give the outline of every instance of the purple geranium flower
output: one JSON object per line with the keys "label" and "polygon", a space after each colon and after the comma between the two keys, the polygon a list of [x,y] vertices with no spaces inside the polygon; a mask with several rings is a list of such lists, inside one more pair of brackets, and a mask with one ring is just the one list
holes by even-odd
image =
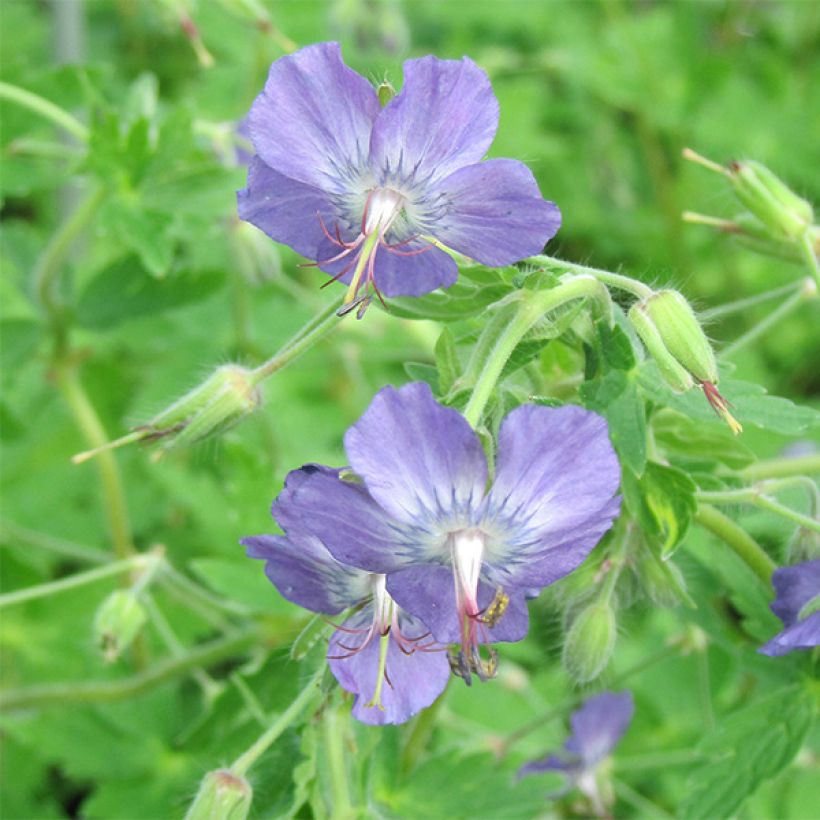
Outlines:
{"label": "purple geranium flower", "polygon": [[487,662],[479,656],[479,644],[520,640],[528,630],[527,599],[576,568],[610,526],[619,509],[619,464],[608,438],[606,422],[599,415],[575,406],[556,408],[521,406],[510,413],[500,427],[494,484],[487,492],[488,468],[479,438],[458,411],[438,405],[426,383],[413,383],[398,389],[389,386],[380,391],[360,420],[345,435],[345,447],[352,468],[363,484],[340,480],[332,471],[297,471],[302,480],[280,498],[274,513],[286,530],[291,519],[318,537],[338,560],[387,576],[387,591],[401,607],[421,619],[441,643],[459,642],[462,650],[453,658],[454,670],[469,682],[471,671],[484,678],[494,673],[494,653]]}
{"label": "purple geranium flower", "polygon": [[363,311],[373,292],[387,296],[420,295],[454,283],[458,266],[433,240],[488,265],[506,265],[539,252],[560,226],[560,212],[554,204],[543,200],[533,174],[522,163],[508,159],[482,160],[494,138],[498,122],[498,104],[486,74],[470,60],[440,60],[431,56],[405,62],[403,90],[382,109],[372,84],[344,64],[338,43],[319,43],[273,62],[264,90],[255,101],[249,115],[251,136],[257,155],[250,165],[247,186],[239,195],[239,215],[349,285],[344,311],[359,303]]}
{"label": "purple geranium flower", "polygon": [[327,659],[333,674],[344,689],[356,694],[352,715],[366,724],[401,723],[432,703],[442,692],[449,677],[449,666],[443,647],[437,647],[429,640],[430,632],[420,621],[397,607],[386,590],[384,575],[370,573],[335,561],[319,539],[302,529],[300,520],[289,517],[289,498],[305,480],[316,473],[338,481],[338,471],[311,465],[291,473],[281,494],[272,511],[286,531],[286,536],[261,535],[242,539],[250,557],[264,559],[266,575],[286,599],[315,612],[334,615],[352,607],[356,609],[331,636]]}
{"label": "purple geranium flower", "polygon": [[770,608],[783,622],[785,628],[760,649],[761,653],[772,656],[779,656],[797,649],[807,649],[820,645],[820,558],[802,563],[777,569],[773,574],[772,580],[777,596]]}
{"label": "purple geranium flower", "polygon": [[519,770],[519,776],[555,771],[567,775],[566,788],[551,796],[560,797],[576,786],[591,800],[598,815],[605,814],[604,802],[596,778],[596,770],[601,762],[610,754],[630,725],[634,712],[633,698],[629,690],[619,693],[605,692],[588,699],[570,718],[572,733],[559,752],[526,764]]}

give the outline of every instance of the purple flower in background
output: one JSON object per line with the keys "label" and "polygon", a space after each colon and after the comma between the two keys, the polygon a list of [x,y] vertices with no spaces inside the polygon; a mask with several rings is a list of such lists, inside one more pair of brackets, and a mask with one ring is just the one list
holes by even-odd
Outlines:
{"label": "purple flower in background", "polygon": [[511,411],[500,427],[494,483],[487,492],[488,466],[478,437],[458,411],[438,405],[426,383],[413,383],[397,389],[388,386],[378,393],[360,420],[345,435],[345,447],[352,469],[363,483],[342,482],[335,472],[312,467],[295,472],[302,477],[275,505],[274,514],[286,530],[291,519],[318,537],[338,560],[387,576],[387,590],[399,606],[421,619],[440,643],[460,643],[460,650],[451,660],[454,670],[469,683],[471,671],[483,678],[494,674],[495,654],[487,662],[479,655],[480,644],[521,640],[529,629],[526,600],[578,567],[618,515],[620,468],[608,437],[606,421],[596,414],[575,406],[556,408],[523,406]]}
{"label": "purple flower in background", "polygon": [[785,628],[760,649],[761,653],[772,656],[780,656],[797,649],[807,649],[820,645],[820,558],[802,563],[777,569],[773,574],[772,581],[777,596],[770,608],[783,622]]}
{"label": "purple flower in background", "polygon": [[561,797],[574,787],[578,787],[592,802],[596,813],[602,816],[606,814],[605,803],[596,779],[596,770],[601,762],[609,755],[626,731],[632,720],[634,712],[633,698],[629,690],[619,693],[605,692],[588,699],[570,718],[572,733],[559,752],[526,764],[519,770],[519,777],[551,771],[562,772],[567,778],[566,788],[551,796]]}
{"label": "purple flower in background", "polygon": [[500,109],[486,74],[470,60],[440,60],[430,56],[405,62],[403,90],[382,109],[372,84],[344,64],[338,43],[319,43],[273,62],[264,90],[255,100],[249,115],[251,137],[257,155],[250,164],[247,187],[238,194],[239,215],[349,285],[343,312],[359,304],[362,313],[373,294],[418,296],[455,282],[458,271],[454,259],[433,244],[433,239],[488,266],[506,265],[539,252],[560,226],[560,212],[553,203],[544,201],[532,173],[522,163],[508,159],[482,160],[495,136]]}
{"label": "purple flower in background", "polygon": [[356,609],[334,632],[329,642],[328,661],[332,672],[342,687],[356,695],[352,714],[366,724],[401,723],[432,703],[443,690],[449,677],[449,666],[443,647],[434,646],[428,629],[417,619],[397,607],[385,589],[385,577],[342,564],[334,559],[319,540],[304,530],[300,522],[289,517],[289,496],[298,490],[298,485],[316,473],[338,481],[338,471],[316,466],[309,466],[290,474],[284,489],[272,511],[286,531],[286,536],[262,535],[242,539],[250,557],[264,559],[266,575],[285,598],[314,612],[335,615],[351,607]]}

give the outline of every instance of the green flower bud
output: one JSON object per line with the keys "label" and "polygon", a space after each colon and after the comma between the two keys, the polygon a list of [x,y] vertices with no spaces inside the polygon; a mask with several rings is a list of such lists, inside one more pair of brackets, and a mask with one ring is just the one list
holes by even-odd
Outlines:
{"label": "green flower bud", "polygon": [[256,387],[250,371],[238,365],[226,365],[217,369],[207,380],[166,409],[141,429],[145,431],[145,439],[169,437],[168,447],[194,443],[208,437],[225,431],[255,410],[261,402],[261,396]]}
{"label": "green flower bud", "polygon": [[617,633],[615,612],[606,601],[598,601],[581,611],[574,620],[566,636],[563,651],[563,662],[570,675],[579,683],[585,683],[597,678],[607,665],[613,651]]}
{"label": "green flower bud", "polygon": [[685,581],[678,567],[671,560],[661,561],[649,548],[643,548],[640,553],[634,565],[636,575],[645,593],[653,603],[660,607],[675,607],[683,601],[692,607],[696,606],[687,591]]}
{"label": "green flower bud", "polygon": [[113,592],[105,599],[96,612],[94,624],[95,639],[107,662],[112,662],[118,659],[124,650],[131,644],[146,622],[148,616],[136,593],[130,589],[121,589]]}
{"label": "green flower bud", "polygon": [[664,380],[672,390],[678,393],[684,393],[694,386],[694,381],[690,373],[679,363],[666,346],[658,330],[646,310],[645,302],[638,302],[629,310],[628,317],[649,353],[655,361]]}
{"label": "green flower bud", "polygon": [[733,163],[729,166],[730,176],[738,199],[766,226],[773,231],[791,237],[800,236],[813,222],[814,216],[811,204],[793,192],[788,186],[766,167],[758,162],[748,160]]}
{"label": "green flower bud", "polygon": [[203,779],[196,797],[185,816],[185,820],[245,820],[249,812],[253,794],[250,784],[243,778],[226,769],[210,771]]}
{"label": "green flower bud", "polygon": [[376,89],[379,102],[381,107],[385,107],[396,95],[396,88],[385,78],[377,87]]}

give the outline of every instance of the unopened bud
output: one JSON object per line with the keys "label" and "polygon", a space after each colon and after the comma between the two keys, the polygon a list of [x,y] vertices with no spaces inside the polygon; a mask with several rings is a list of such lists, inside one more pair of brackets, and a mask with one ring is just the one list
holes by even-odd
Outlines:
{"label": "unopened bud", "polygon": [[649,353],[655,361],[664,380],[672,390],[679,393],[685,392],[695,385],[691,375],[678,361],[669,350],[663,340],[658,329],[648,314],[645,303],[640,301],[631,308],[628,315],[631,322]]}
{"label": "unopened bud", "polygon": [[813,222],[814,216],[811,204],[796,194],[778,177],[765,166],[755,161],[747,160],[733,163],[729,166],[730,176],[738,198],[762,223],[773,231],[789,237],[800,236]]}
{"label": "unopened bud", "polygon": [[396,88],[385,78],[377,87],[376,89],[379,102],[381,107],[385,107],[396,95]]}
{"label": "unopened bud", "polygon": [[249,783],[243,778],[226,769],[208,772],[203,779],[197,794],[186,815],[184,820],[243,820],[247,817],[252,801],[253,792]]}
{"label": "unopened bud", "polygon": [[678,567],[670,560],[664,561],[660,559],[649,549],[645,547],[641,552],[635,563],[635,571],[639,581],[645,593],[653,603],[660,607],[673,607],[679,605],[682,601],[694,608],[695,604],[687,591],[685,581]]}
{"label": "unopened bud", "polygon": [[578,683],[585,683],[597,678],[607,665],[613,651],[617,633],[615,612],[607,602],[599,601],[582,610],[574,620],[565,639],[563,651],[563,663],[570,674]]}
{"label": "unopened bud", "polygon": [[110,594],[99,607],[95,616],[94,627],[95,639],[107,662],[112,662],[118,659],[122,653],[133,641],[147,621],[147,614],[136,593],[130,589],[119,589]]}

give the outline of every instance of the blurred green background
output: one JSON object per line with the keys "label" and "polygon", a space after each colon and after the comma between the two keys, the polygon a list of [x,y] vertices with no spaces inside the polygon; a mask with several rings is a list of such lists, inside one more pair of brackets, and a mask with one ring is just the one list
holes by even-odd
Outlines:
{"label": "blurred green background", "polygon": [[[706,227],[683,224],[683,209],[730,218],[738,209],[719,177],[680,159],[686,145],[720,162],[749,157],[764,162],[812,202],[819,202],[820,4],[807,2],[566,2],[407,0],[265,1],[263,21],[241,0],[88,0],[84,3],[3,0],[1,78],[70,110],[90,129],[89,150],[26,108],[2,100],[2,351],[2,584],[7,591],[91,567],[112,544],[96,464],[71,465],[70,456],[88,446],[55,373],[54,332],[39,303],[32,272],[73,208],[102,185],[93,215],[58,274],[57,296],[71,334],[58,354],[82,386],[111,439],[150,417],[223,362],[257,363],[269,356],[328,300],[321,275],[235,221],[235,192],[245,181],[230,135],[263,85],[268,65],[290,45],[340,39],[348,63],[376,82],[386,76],[399,87],[403,58],[431,53],[446,59],[468,55],[489,72],[501,105],[501,123],[490,155],[515,157],[530,164],[546,197],[560,204],[564,222],[550,253],[679,288],[702,309],[794,282],[804,275],[801,268],[753,254]],[[258,565],[243,559],[238,537],[272,530],[267,509],[288,470],[305,462],[342,463],[341,435],[383,383],[405,381],[404,361],[431,361],[436,325],[398,320],[372,309],[363,323],[351,322],[265,386],[265,407],[224,438],[153,461],[138,446],[117,453],[127,502],[127,537],[140,551],[162,543],[172,563],[213,591],[265,618],[269,640],[244,666],[216,669],[219,682],[236,669],[270,713],[283,708],[296,691],[298,673],[282,654],[305,618],[268,588]],[[235,756],[261,730],[232,682],[210,701],[198,681],[190,679],[117,704],[56,707],[9,717],[4,727],[3,815],[12,817],[163,817],[181,815],[203,773]],[[431,771],[398,785],[386,779],[375,799],[387,816],[503,816],[490,800],[509,786],[507,774],[475,780],[502,736],[568,691],[557,661],[557,627],[545,626],[506,654],[510,661],[497,685],[452,691],[442,715],[438,752],[460,754],[447,773],[452,802],[428,807]],[[92,640],[93,616],[112,581],[4,611],[1,644],[4,686],[123,677],[133,671],[130,656],[106,668]],[[634,684],[640,709],[624,753],[691,746],[714,715],[740,698],[743,661],[730,649],[716,648],[699,660],[671,657]],[[807,304],[734,359],[739,376],[804,403],[818,403],[820,330],[816,305]],[[812,761],[805,761],[760,791],[744,816],[810,816]],[[256,774],[258,816],[286,813],[295,792],[290,770],[300,740],[286,735]],[[678,631],[681,615],[643,610],[628,617],[618,667],[623,670]],[[623,777],[669,812],[687,791],[685,766],[646,773],[636,763]],[[219,627],[158,591],[157,602],[181,645],[212,638]],[[742,334],[772,308],[768,304],[708,327],[718,345]],[[515,763],[561,741],[555,722],[516,746]],[[540,810],[542,790],[524,785],[504,816],[532,816]],[[784,440],[752,431],[744,441],[760,455],[776,454]],[[712,596],[720,595],[719,583],[694,561],[684,569]],[[154,659],[169,652],[155,624],[148,629],[142,650]],[[782,543],[785,532],[761,516],[751,521],[760,537]],[[188,13],[201,35],[199,58],[179,22]],[[640,800],[620,795],[622,814],[642,816]],[[361,752],[377,742],[375,730],[357,729]],[[75,41],[67,28],[75,11],[85,34]],[[474,768],[465,750],[481,756]]]}

